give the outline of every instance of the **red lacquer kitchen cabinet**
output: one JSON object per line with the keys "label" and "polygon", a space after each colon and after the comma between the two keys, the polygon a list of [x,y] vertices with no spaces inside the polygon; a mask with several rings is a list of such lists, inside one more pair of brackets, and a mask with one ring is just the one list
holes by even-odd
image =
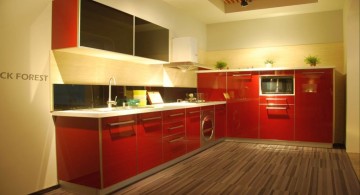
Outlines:
{"label": "red lacquer kitchen cabinet", "polygon": [[163,153],[164,161],[166,162],[176,158],[182,155],[186,154],[185,125],[185,109],[178,109],[174,110],[164,111],[163,114],[164,119],[163,126]]}
{"label": "red lacquer kitchen cabinet", "polygon": [[106,118],[101,119],[102,129],[102,155],[103,187],[107,187],[111,185],[136,175],[137,173],[137,143],[136,138],[137,134],[136,123],[136,115],[127,115],[123,116]]}
{"label": "red lacquer kitchen cabinet", "polygon": [[222,138],[226,137],[226,104],[222,104],[220,105],[215,105],[215,138],[216,140]]}
{"label": "red lacquer kitchen cabinet", "polygon": [[248,138],[258,138],[259,134],[258,130],[259,126],[259,73],[256,71],[245,71],[241,72],[227,72],[227,92],[229,96],[229,99],[227,99],[227,134],[229,137]]}
{"label": "red lacquer kitchen cabinet", "polygon": [[162,137],[162,112],[152,112],[150,113],[138,114],[138,128],[137,132],[138,132],[137,136],[138,140],[137,144],[138,148],[138,172],[140,173],[150,169],[161,164],[163,161]]}
{"label": "red lacquer kitchen cabinet", "polygon": [[187,108],[186,111],[186,138],[187,148],[187,152],[190,152],[196,149],[200,148],[200,107],[197,107],[193,108]]}
{"label": "red lacquer kitchen cabinet", "polygon": [[99,149],[100,142],[99,142],[98,119],[88,118],[58,117],[55,117],[54,120],[56,128],[56,143],[57,165],[58,180],[78,184],[95,188],[101,188],[100,154]]}
{"label": "red lacquer kitchen cabinet", "polygon": [[333,69],[314,69],[310,70],[296,70],[295,73],[296,86],[295,113],[296,116],[295,121],[295,140],[300,141],[332,143],[333,139]]}
{"label": "red lacquer kitchen cabinet", "polygon": [[225,72],[223,73],[198,73],[197,76],[197,81],[198,93],[203,93],[205,101],[225,101],[224,93],[226,92],[226,74]]}
{"label": "red lacquer kitchen cabinet", "polygon": [[262,139],[285,140],[290,141],[294,140],[294,96],[261,96],[260,99],[260,136],[258,136]]}

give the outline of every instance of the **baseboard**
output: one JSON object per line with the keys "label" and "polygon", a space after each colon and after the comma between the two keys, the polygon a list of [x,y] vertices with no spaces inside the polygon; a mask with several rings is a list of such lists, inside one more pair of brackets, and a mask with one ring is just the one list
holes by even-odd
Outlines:
{"label": "baseboard", "polygon": [[52,186],[38,191],[28,194],[30,195],[41,195],[57,189],[60,188],[60,185],[59,184]]}

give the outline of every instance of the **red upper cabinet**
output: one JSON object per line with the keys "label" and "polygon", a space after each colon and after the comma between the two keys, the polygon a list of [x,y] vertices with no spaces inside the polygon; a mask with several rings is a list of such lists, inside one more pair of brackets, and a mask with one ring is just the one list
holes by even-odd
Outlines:
{"label": "red upper cabinet", "polygon": [[162,145],[162,112],[152,112],[150,113],[138,114],[138,128],[137,132],[138,132],[137,138],[138,140],[137,144],[138,150],[138,169],[139,173],[150,169],[161,164],[163,161],[162,154],[163,156]]}
{"label": "red upper cabinet", "polygon": [[194,108],[187,108],[186,111],[186,136],[187,148],[187,152],[190,152],[200,147],[200,107],[196,107]]}
{"label": "red upper cabinet", "polygon": [[295,105],[295,140],[300,141],[320,142],[327,143],[332,143],[333,139],[333,69],[314,69],[310,70],[296,70],[295,80],[296,84],[295,90],[296,94]]}
{"label": "red upper cabinet", "polygon": [[226,92],[226,73],[198,73],[197,76],[197,81],[198,93],[203,93],[205,101],[225,101],[224,93]]}
{"label": "red upper cabinet", "polygon": [[258,72],[254,71],[245,71],[243,72],[228,72],[227,77],[227,93],[229,97],[227,100],[227,124],[228,136],[232,137],[247,138],[258,138],[259,111],[259,76]]}
{"label": "red upper cabinet", "polygon": [[102,119],[102,147],[103,187],[107,187],[121,181],[136,175],[137,173],[137,144],[136,139],[137,133],[136,126],[136,115],[125,115],[127,116],[114,117],[106,118]]}
{"label": "red upper cabinet", "polygon": [[91,0],[54,0],[53,3],[52,26],[52,49],[58,49],[80,47],[94,48],[109,51],[133,55],[134,16],[128,14],[107,6]]}

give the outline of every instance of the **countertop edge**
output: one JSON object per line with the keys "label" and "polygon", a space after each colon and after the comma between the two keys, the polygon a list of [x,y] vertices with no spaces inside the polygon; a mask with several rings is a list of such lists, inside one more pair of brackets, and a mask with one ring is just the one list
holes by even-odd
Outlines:
{"label": "countertop edge", "polygon": [[251,71],[268,71],[285,70],[312,70],[321,69],[327,69],[332,68],[330,69],[335,69],[335,67],[333,66],[317,66],[315,67],[281,67],[263,68],[248,68],[234,69],[216,70],[204,70],[196,71],[196,73],[217,73],[234,72],[239,72],[244,71],[242,72]]}
{"label": "countertop edge", "polygon": [[51,112],[52,116],[71,117],[97,118],[102,118],[120,116],[139,114],[154,112],[181,109],[190,108],[208,106],[226,104],[226,101],[212,101],[214,102],[196,103],[192,103],[194,104],[189,103],[188,105],[176,105],[176,103],[165,104],[159,105],[154,105],[157,107],[151,108],[133,109],[129,110],[111,111],[106,112],[96,111],[89,109],[72,110],[54,111]]}

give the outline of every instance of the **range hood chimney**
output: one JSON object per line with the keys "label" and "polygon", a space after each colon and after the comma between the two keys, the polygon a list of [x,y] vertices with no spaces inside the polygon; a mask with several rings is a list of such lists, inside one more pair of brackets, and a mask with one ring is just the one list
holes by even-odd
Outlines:
{"label": "range hood chimney", "polygon": [[198,57],[197,40],[193,37],[181,37],[177,38],[172,39],[172,59],[170,63],[163,66],[166,67],[175,68],[179,69],[183,72],[189,71],[192,70],[196,70],[199,68],[205,69],[209,69],[209,68],[198,63]]}

